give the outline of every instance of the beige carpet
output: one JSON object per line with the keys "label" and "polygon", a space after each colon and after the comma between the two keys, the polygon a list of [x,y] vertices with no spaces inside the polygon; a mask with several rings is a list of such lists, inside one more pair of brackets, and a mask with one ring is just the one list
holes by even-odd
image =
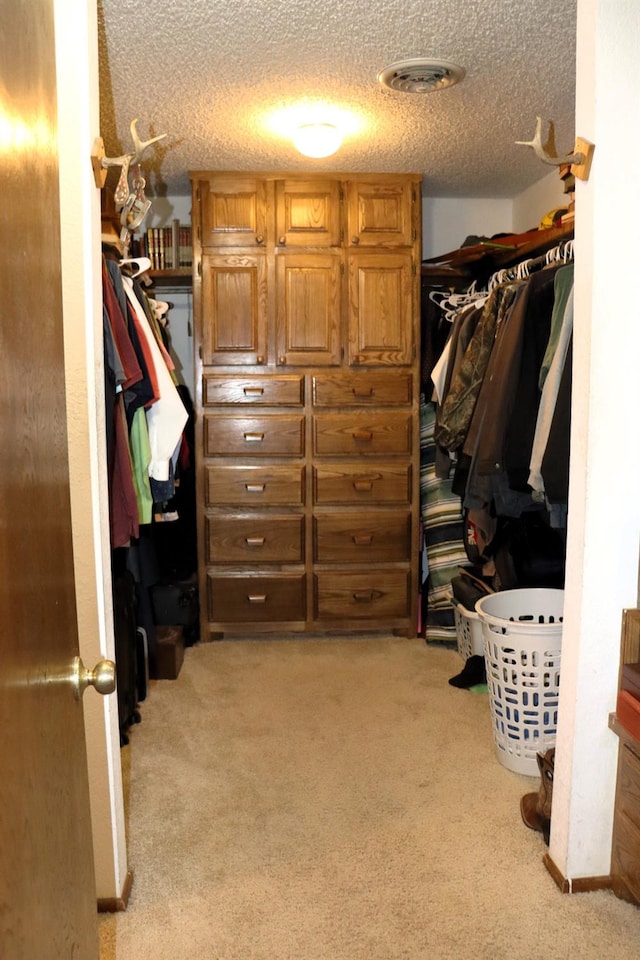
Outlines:
{"label": "beige carpet", "polygon": [[640,911],[605,892],[562,896],[542,865],[543,837],[522,825],[519,796],[537,787],[537,781],[508,771],[495,760],[487,697],[451,687],[446,681],[463,667],[456,651],[428,646],[421,640],[360,638],[225,641],[189,648],[179,680],[155,682],[123,756],[128,773],[129,851],[135,879],[128,912],[100,918],[101,960],[469,960],[627,959],[640,954]]}

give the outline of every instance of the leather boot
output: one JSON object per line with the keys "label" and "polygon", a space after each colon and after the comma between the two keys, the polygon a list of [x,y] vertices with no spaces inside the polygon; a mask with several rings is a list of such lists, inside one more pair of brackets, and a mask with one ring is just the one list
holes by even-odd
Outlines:
{"label": "leather boot", "polygon": [[521,798],[520,807],[523,821],[528,827],[542,833],[546,844],[549,843],[551,815],[555,753],[555,748],[551,748],[543,754],[537,753],[537,762],[540,774],[541,780],[538,792],[526,794]]}

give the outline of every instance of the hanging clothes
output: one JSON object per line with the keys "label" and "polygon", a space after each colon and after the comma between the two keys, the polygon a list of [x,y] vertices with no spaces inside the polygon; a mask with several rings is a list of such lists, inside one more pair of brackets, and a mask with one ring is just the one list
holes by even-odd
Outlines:
{"label": "hanging clothes", "polygon": [[[434,479],[446,483],[462,517],[455,564],[440,567],[433,579],[432,611],[441,621],[446,615],[445,594],[452,595],[447,579],[455,576],[457,564],[479,562],[495,580],[496,589],[537,584],[518,582],[542,576],[548,584],[562,576],[568,476],[573,300],[573,265],[566,263],[568,245],[536,259],[523,261],[489,276],[483,306],[467,302],[479,293],[475,280],[466,299],[464,292],[447,298],[438,293],[452,323],[451,334],[439,358],[431,363],[433,389],[426,389],[423,401],[433,412],[422,413],[426,433],[433,422],[433,452],[427,439],[421,473],[426,551],[437,549],[438,523],[428,523]],[[476,531],[483,531],[476,544],[466,542]],[[451,313],[457,299],[463,305]]]}

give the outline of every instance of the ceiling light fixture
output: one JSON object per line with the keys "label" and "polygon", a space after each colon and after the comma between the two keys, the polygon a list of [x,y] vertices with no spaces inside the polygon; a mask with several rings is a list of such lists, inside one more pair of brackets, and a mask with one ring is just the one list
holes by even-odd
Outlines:
{"label": "ceiling light fixture", "polygon": [[298,127],[292,138],[294,145],[299,152],[305,156],[313,158],[322,158],[334,154],[342,144],[342,134],[334,124],[324,123],[305,123]]}
{"label": "ceiling light fixture", "polygon": [[397,92],[424,94],[452,86],[461,81],[465,75],[465,69],[449,61],[420,58],[415,58],[393,63],[379,73],[377,79],[382,86]]}

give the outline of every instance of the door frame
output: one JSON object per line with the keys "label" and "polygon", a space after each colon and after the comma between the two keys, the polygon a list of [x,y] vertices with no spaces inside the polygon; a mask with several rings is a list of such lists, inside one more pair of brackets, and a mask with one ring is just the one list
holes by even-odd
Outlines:
{"label": "door frame", "polygon": [[[96,0],[74,0],[71,17],[68,0],[53,0],[56,33],[63,314],[71,508],[80,656],[86,664],[93,664],[103,657],[115,659],[111,583],[103,365],[101,269],[101,192],[94,179],[90,155],[99,132],[98,19]],[[83,699],[85,721],[97,898],[100,907],[119,910],[125,907],[131,880],[127,862],[117,697],[89,697]]]}

